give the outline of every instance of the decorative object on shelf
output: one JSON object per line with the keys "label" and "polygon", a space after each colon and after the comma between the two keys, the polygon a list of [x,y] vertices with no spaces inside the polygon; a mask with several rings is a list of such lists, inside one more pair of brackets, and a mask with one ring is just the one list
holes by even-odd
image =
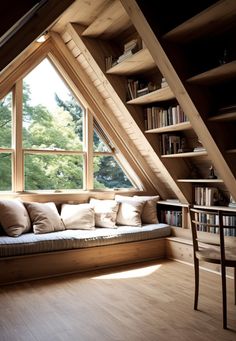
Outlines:
{"label": "decorative object on shelf", "polygon": [[217,177],[214,172],[214,167],[211,165],[210,169],[209,167],[210,172],[208,176],[208,179],[217,179]]}
{"label": "decorative object on shelf", "polygon": [[161,84],[161,88],[168,87],[168,84],[165,78],[163,77],[162,76]]}
{"label": "decorative object on shelf", "polygon": [[236,199],[235,201],[232,195],[230,195],[230,201],[228,205],[229,207],[236,208]]}
{"label": "decorative object on shelf", "polygon": [[229,63],[229,53],[227,48],[224,48],[223,52],[220,58],[219,59],[219,64],[222,65],[227,63],[228,61]]}
{"label": "decorative object on shelf", "polygon": [[216,204],[220,206],[228,206],[229,204],[229,198],[228,194],[225,193],[227,192],[220,190],[219,189],[218,196],[218,202]]}

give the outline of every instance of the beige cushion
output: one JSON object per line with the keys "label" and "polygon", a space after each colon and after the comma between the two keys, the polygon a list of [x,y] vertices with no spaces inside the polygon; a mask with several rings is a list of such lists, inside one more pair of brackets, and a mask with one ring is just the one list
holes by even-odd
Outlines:
{"label": "beige cushion", "polygon": [[66,229],[94,229],[95,223],[95,216],[94,211],[90,204],[62,204],[61,211],[61,217],[64,223]]}
{"label": "beige cushion", "polygon": [[116,228],[116,221],[119,204],[114,200],[103,200],[95,199],[91,198],[90,201],[91,206],[94,208],[95,214],[95,223],[96,227]]}
{"label": "beige cushion", "polygon": [[120,203],[120,204],[117,216],[117,224],[120,225],[141,226],[142,224],[141,216],[144,205],[144,202],[142,201],[135,200],[134,198],[125,196],[117,195],[116,194],[115,199],[115,200]]}
{"label": "beige cushion", "polygon": [[157,202],[160,198],[160,196],[134,196],[133,198],[136,200],[140,201],[144,201],[145,205],[144,205],[141,217],[143,223],[150,224],[154,224],[158,223],[157,212]]}
{"label": "beige cushion", "polygon": [[15,200],[3,200],[1,201],[0,202],[0,222],[6,234],[12,237],[16,237],[24,233],[29,231],[31,227],[31,224],[29,216],[27,211],[24,205],[21,201]]}
{"label": "beige cushion", "polygon": [[55,203],[51,202],[47,202],[49,203],[25,203],[25,205],[27,209],[32,222],[33,228],[34,233],[36,234],[47,233],[57,231],[65,230],[64,224],[63,223],[57,210]]}

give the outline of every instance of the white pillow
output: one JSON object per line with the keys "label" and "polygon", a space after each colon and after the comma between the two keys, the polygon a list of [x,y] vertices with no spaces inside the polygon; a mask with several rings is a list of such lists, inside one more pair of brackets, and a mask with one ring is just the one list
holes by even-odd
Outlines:
{"label": "white pillow", "polygon": [[30,202],[32,203],[24,203],[26,207],[32,222],[33,226],[33,230],[35,234],[47,233],[57,231],[65,230],[64,224],[63,223],[57,210],[55,203],[51,202],[45,203],[36,203]]}
{"label": "white pillow", "polygon": [[117,216],[117,224],[120,225],[136,226],[140,226],[142,225],[141,214],[143,209],[144,203],[145,202],[132,201],[134,202],[128,202],[123,201],[125,202],[121,202],[119,208]]}
{"label": "white pillow", "polygon": [[2,227],[6,234],[12,237],[16,237],[24,233],[29,231],[31,227],[31,224],[29,216],[27,211],[24,205],[21,201],[17,200],[1,200],[0,203],[0,223]]}
{"label": "white pillow", "polygon": [[119,204],[114,200],[102,200],[91,198],[90,201],[91,206],[94,208],[95,214],[95,223],[96,227],[116,228],[116,223],[117,213],[119,208]]}
{"label": "white pillow", "polygon": [[159,222],[157,216],[157,202],[160,198],[160,196],[138,196],[136,195],[133,197],[135,200],[142,201],[145,203],[142,213],[141,218],[143,223],[150,224],[155,224]]}
{"label": "white pillow", "polygon": [[95,216],[94,211],[90,204],[84,203],[86,204],[62,204],[61,211],[61,217],[64,223],[66,229],[94,229],[95,223]]}

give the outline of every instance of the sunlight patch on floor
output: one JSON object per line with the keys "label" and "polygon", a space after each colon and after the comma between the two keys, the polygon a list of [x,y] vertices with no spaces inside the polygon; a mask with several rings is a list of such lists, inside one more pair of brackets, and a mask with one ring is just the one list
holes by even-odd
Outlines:
{"label": "sunlight patch on floor", "polygon": [[149,266],[146,267],[130,270],[119,272],[109,274],[93,277],[92,279],[116,279],[138,278],[139,278],[148,276],[152,274],[156,271],[161,267],[161,264],[157,265]]}

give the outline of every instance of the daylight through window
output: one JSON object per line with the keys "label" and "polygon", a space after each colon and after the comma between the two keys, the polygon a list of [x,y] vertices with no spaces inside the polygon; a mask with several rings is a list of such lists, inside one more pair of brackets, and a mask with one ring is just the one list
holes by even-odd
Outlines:
{"label": "daylight through window", "polygon": [[[93,133],[86,131],[86,126],[87,115],[91,115],[81,104],[69,89],[50,61],[46,58],[20,81],[22,90],[22,107],[15,110],[17,114],[13,115],[13,103],[20,103],[14,99],[14,91],[5,96],[0,102],[1,127],[0,140],[0,191],[14,191],[67,190],[91,189],[86,184],[93,183],[93,189],[119,188],[130,188],[135,187],[127,176],[116,158],[117,151],[98,123],[94,118]],[[85,141],[88,136],[92,136],[93,142],[93,168],[90,173],[86,172],[88,156]],[[16,131],[22,131],[22,137],[17,136]],[[88,181],[87,176],[93,177],[93,181]],[[22,157],[14,157],[15,153]]]}

